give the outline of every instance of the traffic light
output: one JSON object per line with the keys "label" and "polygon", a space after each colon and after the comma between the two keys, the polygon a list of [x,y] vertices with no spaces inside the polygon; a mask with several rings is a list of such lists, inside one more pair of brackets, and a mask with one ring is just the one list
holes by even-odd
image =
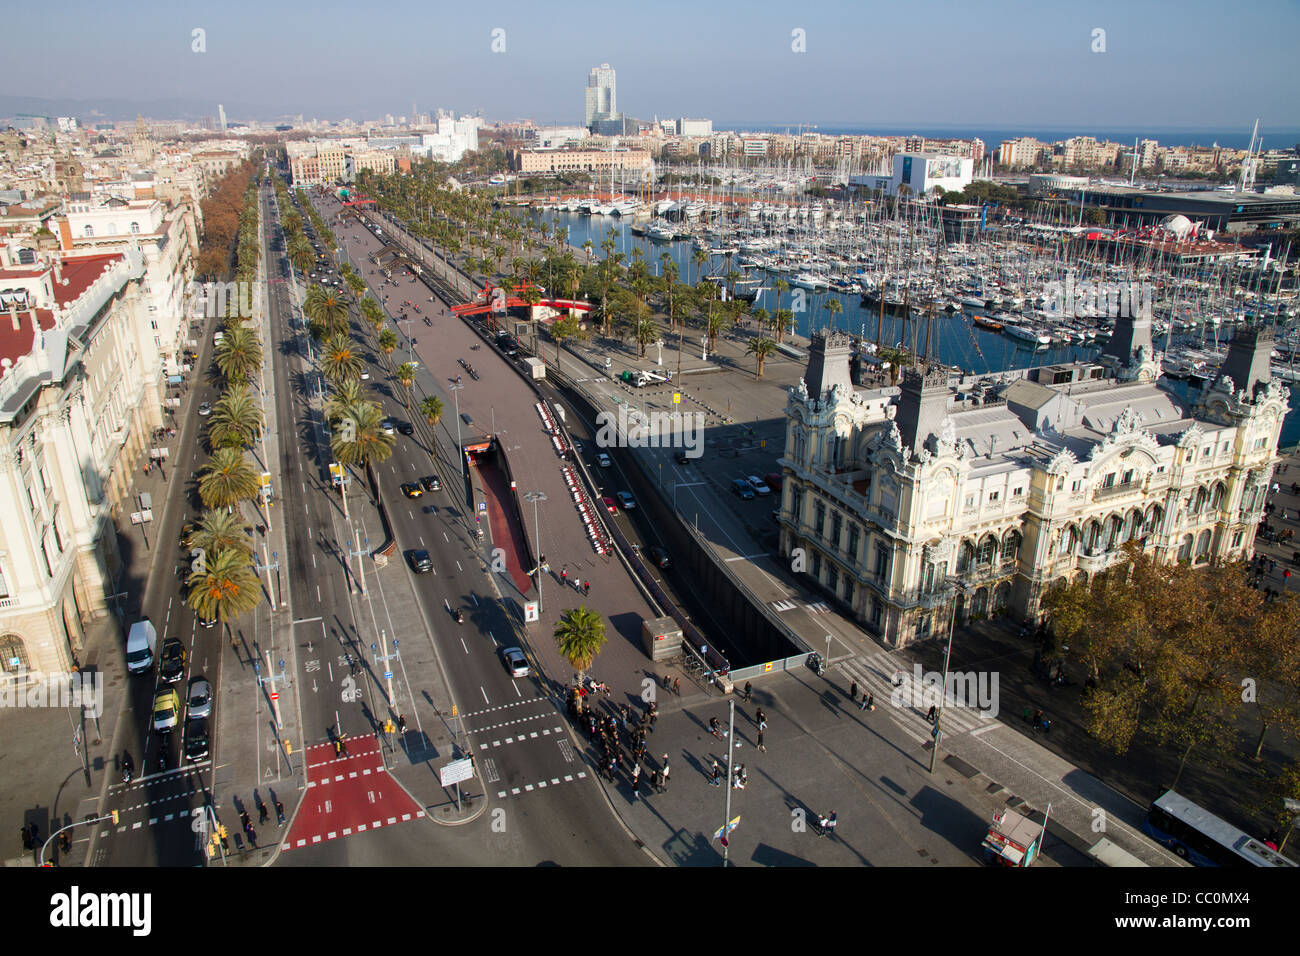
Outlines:
{"label": "traffic light", "polygon": [[115,810],[110,811],[112,822],[116,825],[119,821],[119,811]]}

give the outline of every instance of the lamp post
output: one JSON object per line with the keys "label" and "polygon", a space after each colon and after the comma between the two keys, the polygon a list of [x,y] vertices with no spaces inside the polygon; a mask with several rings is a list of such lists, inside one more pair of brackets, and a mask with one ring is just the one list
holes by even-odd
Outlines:
{"label": "lamp post", "polygon": [[543,554],[540,548],[540,528],[537,505],[541,501],[547,500],[547,495],[539,491],[531,491],[524,494],[525,500],[530,501],[534,504],[535,526],[535,536],[537,543],[538,555],[536,568],[539,611],[539,615],[544,609],[542,593]]}
{"label": "lamp post", "polygon": [[463,440],[461,432],[461,419],[459,411],[458,396],[459,390],[463,389],[464,385],[460,383],[452,383],[449,387],[453,394],[455,404],[457,431],[457,453],[460,460],[458,465],[461,476],[464,477],[464,459]]}
{"label": "lamp post", "polygon": [[949,663],[955,627],[955,614],[958,596],[965,593],[966,587],[959,579],[951,578],[949,582],[952,592],[949,630],[946,645],[939,702],[937,708],[933,731],[933,741],[929,772],[933,774],[937,760],[937,755],[942,734],[941,725],[946,698]]}

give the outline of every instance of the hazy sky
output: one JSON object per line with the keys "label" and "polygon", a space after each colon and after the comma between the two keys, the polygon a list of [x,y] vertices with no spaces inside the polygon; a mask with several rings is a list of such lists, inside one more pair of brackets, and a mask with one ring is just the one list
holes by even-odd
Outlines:
{"label": "hazy sky", "polygon": [[[880,2],[873,0],[584,2],[418,2],[414,0],[291,2],[132,2],[122,5],[73,1],[13,5],[0,14],[7,36],[5,93],[45,97],[188,98],[225,106],[230,119],[296,113],[331,118],[408,114],[413,98],[422,112],[441,107],[483,112],[489,120],[581,121],[587,72],[602,61],[617,69],[618,107],[636,117],[711,117],[718,125],[777,124],[1123,128],[1248,128],[1258,115],[1264,128],[1300,128],[1300,4],[1295,0],[1192,0],[1188,2],[1023,0]],[[206,29],[206,53],[191,52],[193,28]],[[1094,28],[1104,29],[1105,53],[1092,53]],[[495,28],[504,30],[505,53],[491,52]],[[804,30],[806,53],[792,51],[795,29]]]}

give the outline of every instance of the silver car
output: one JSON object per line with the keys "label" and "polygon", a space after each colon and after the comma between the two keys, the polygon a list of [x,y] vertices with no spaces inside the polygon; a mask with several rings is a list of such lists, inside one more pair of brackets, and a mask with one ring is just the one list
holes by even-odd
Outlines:
{"label": "silver car", "polygon": [[187,714],[189,718],[203,718],[210,717],[212,710],[212,699],[211,686],[205,677],[194,677],[190,682],[187,697]]}
{"label": "silver car", "polygon": [[507,647],[500,650],[500,655],[503,663],[512,677],[525,677],[529,675],[530,671],[526,656],[518,647]]}

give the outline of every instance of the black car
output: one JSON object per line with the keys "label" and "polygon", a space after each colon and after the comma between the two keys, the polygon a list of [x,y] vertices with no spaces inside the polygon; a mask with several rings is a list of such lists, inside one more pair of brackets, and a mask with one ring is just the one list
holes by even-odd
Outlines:
{"label": "black car", "polygon": [[186,653],[182,642],[176,638],[169,638],[164,641],[160,658],[161,662],[160,673],[162,680],[167,683],[173,683],[179,681],[183,676],[186,663]]}
{"label": "black car", "polygon": [[186,722],[184,736],[184,753],[187,758],[194,761],[201,760],[209,755],[209,731],[207,718],[199,717]]}
{"label": "black car", "polygon": [[413,571],[417,573],[426,573],[432,571],[432,562],[428,551],[424,549],[416,549],[408,552],[408,560]]}
{"label": "black car", "polygon": [[424,490],[430,492],[435,492],[440,490],[440,481],[438,477],[434,475],[429,475],[421,478],[420,483]]}
{"label": "black car", "polygon": [[397,430],[400,434],[408,436],[413,434],[413,425],[409,422],[402,422],[397,425]]}
{"label": "black car", "polygon": [[653,563],[658,567],[665,570],[671,568],[671,560],[668,554],[662,547],[657,546],[653,546],[648,549],[648,553]]}

